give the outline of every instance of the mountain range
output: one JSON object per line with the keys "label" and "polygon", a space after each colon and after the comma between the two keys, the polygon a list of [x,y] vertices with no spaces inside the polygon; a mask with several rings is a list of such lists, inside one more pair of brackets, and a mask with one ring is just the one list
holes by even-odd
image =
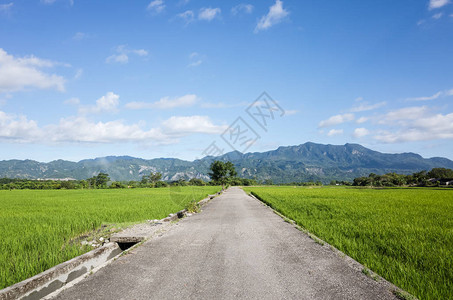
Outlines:
{"label": "mountain range", "polygon": [[429,170],[435,167],[453,168],[453,161],[442,157],[426,158],[414,153],[388,154],[375,151],[357,144],[333,145],[325,145],[308,142],[297,146],[282,146],[275,150],[265,152],[243,153],[235,151],[216,157],[209,156],[192,162],[173,158],[160,158],[147,160],[128,156],[112,156],[83,160],[76,162],[57,160],[48,163],[44,163],[31,160],[8,160],[0,161],[0,177],[35,179],[86,179],[96,175],[100,172],[108,173],[112,180],[119,181],[140,180],[143,175],[147,175],[151,172],[162,172],[164,180],[171,181],[181,179],[200,178],[208,180],[209,165],[215,160],[231,161],[241,177],[262,180],[270,179],[275,183],[282,183],[320,180],[325,183],[334,180],[349,180],[372,173],[381,174],[392,172],[407,174],[424,170]]}

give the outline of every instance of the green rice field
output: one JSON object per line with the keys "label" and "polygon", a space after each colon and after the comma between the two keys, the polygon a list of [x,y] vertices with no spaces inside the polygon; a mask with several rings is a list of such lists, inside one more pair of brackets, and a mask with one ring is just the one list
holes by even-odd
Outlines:
{"label": "green rice field", "polygon": [[82,254],[90,250],[89,246],[81,247],[80,242],[73,242],[78,236],[92,232],[108,224],[135,223],[150,219],[161,219],[172,213],[182,209],[193,200],[200,200],[209,194],[219,191],[220,187],[178,187],[178,188],[90,190],[22,190],[0,191],[0,289],[35,275],[65,261]]}
{"label": "green rice field", "polygon": [[248,187],[243,190],[252,193],[276,210],[296,222],[302,227],[340,250],[391,282],[421,299],[453,299],[453,190],[421,188],[362,189],[337,187],[333,188],[255,187]]}

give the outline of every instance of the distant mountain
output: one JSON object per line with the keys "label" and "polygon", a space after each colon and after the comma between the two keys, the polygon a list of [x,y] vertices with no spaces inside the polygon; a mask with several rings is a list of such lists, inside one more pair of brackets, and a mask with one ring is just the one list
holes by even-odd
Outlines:
{"label": "distant mountain", "polygon": [[429,170],[435,167],[453,168],[453,161],[445,158],[436,157],[427,159],[413,153],[389,154],[374,151],[357,144],[333,145],[324,145],[309,142],[301,145],[282,147],[272,151],[250,153],[230,152],[218,157],[208,157],[191,162],[173,158],[160,158],[148,160],[126,156],[111,156],[74,162],[58,160],[47,163],[42,163],[30,160],[16,160],[0,161],[0,177],[38,179],[62,178],[85,179],[96,175],[100,172],[108,173],[112,180],[126,181],[133,180],[140,180],[143,175],[147,175],[151,172],[162,172],[164,180],[190,179],[194,177],[208,179],[207,173],[210,163],[216,160],[230,161],[234,163],[238,172],[242,177],[260,180],[270,179],[275,183],[298,182],[302,181],[319,180],[326,182],[333,180],[349,180],[372,173],[381,174],[392,172],[407,174],[423,170]]}

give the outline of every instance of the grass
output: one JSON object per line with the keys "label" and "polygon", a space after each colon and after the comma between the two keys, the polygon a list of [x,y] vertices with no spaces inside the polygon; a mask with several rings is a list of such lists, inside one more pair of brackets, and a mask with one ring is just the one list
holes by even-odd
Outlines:
{"label": "grass", "polygon": [[453,190],[421,188],[411,189],[373,189],[337,188],[252,187],[243,189],[251,192],[285,216],[296,221],[296,223],[345,253],[386,279],[421,299],[453,299]]}
{"label": "grass", "polygon": [[91,250],[88,245],[82,247],[77,238],[82,235],[100,231],[103,226],[119,228],[120,224],[129,224],[136,223],[149,219],[160,219],[180,210],[194,200],[200,200],[209,194],[217,192],[220,187],[180,187],[178,188],[99,190],[22,190],[0,191],[0,289],[35,275],[65,261]]}

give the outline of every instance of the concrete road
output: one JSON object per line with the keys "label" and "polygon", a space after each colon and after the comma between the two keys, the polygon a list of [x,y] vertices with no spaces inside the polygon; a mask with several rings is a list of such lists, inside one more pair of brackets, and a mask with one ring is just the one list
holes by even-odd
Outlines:
{"label": "concrete road", "polygon": [[305,234],[284,221],[260,202],[248,196],[240,188],[230,188],[227,192],[213,200],[203,208],[203,212],[182,220],[160,237],[152,239],[70,288],[59,294],[56,299],[254,299],[396,299],[385,283],[377,282],[351,267],[349,263],[327,247],[316,243]]}

